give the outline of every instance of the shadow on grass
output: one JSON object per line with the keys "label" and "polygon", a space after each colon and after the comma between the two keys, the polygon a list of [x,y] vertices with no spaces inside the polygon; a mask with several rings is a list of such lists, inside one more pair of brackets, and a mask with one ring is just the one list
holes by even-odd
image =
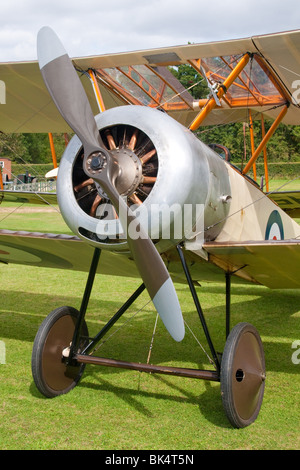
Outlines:
{"label": "shadow on grass", "polygon": [[[153,374],[153,378],[157,383],[147,387],[136,385],[136,372],[126,371],[134,377],[130,381],[122,379],[122,371],[107,367],[87,366],[80,383],[70,394],[76,393],[80,399],[80,394],[90,390],[96,393],[92,398],[96,400],[104,393],[113,395],[141,415],[151,418],[157,415],[157,408],[152,408],[154,399],[160,401],[168,408],[168,402],[180,405],[191,405],[193,414],[199,414],[199,422],[203,416],[208,422],[226,430],[231,428],[223,409],[219,384],[204,381],[198,387],[196,379],[175,378]],[[232,289],[232,326],[241,321],[248,321],[256,326],[263,338],[266,359],[268,388],[268,372],[272,371],[290,374],[299,374],[299,368],[292,363],[291,358],[292,353],[291,344],[294,339],[300,339],[299,318],[300,293],[296,291],[273,291],[255,286],[245,285],[234,285]],[[12,291],[4,291],[0,311],[0,339],[11,339],[26,343],[27,354],[41,323],[50,311],[62,305],[70,305],[80,309],[81,296],[64,295],[56,296],[47,294]],[[119,359],[146,362],[155,316],[147,310],[138,315],[131,326],[123,331],[105,344],[104,356]],[[201,355],[199,348],[187,330],[185,339],[180,343],[174,343],[161,325],[155,339],[150,363],[167,364],[174,366],[208,368],[199,363]],[[224,343],[225,330],[224,285],[209,284],[197,289],[212,336],[213,341]],[[102,300],[91,298],[88,309],[87,322],[91,321],[93,328],[99,330],[119,308],[122,302],[113,297],[109,300]],[[179,287],[179,295],[187,306],[184,310],[184,316],[194,331],[203,331],[186,287]],[[33,381],[30,386],[30,394],[36,398],[47,400],[38,391]],[[30,377],[30,364],[28,373]]]}
{"label": "shadow on grass", "polygon": [[[300,339],[299,316],[294,314],[299,313],[300,301],[300,293],[296,291],[273,291],[255,286],[247,285],[235,285],[232,290],[232,326],[241,321],[247,321],[251,323],[257,328],[263,339],[266,358],[267,370],[294,373],[298,373],[298,368],[291,362],[292,351],[291,347],[293,340]],[[76,297],[8,291],[4,293],[2,305],[0,309],[0,339],[8,338],[23,341],[33,342],[38,329],[42,321],[53,309],[63,305],[70,305],[80,309],[81,298]],[[105,355],[117,359],[139,361],[139,354],[143,358],[141,362],[145,362],[147,356],[153,328],[153,319],[156,315],[150,315],[146,307],[145,311],[139,313],[131,324],[129,333],[123,332],[114,341],[113,346],[109,346]],[[185,339],[180,343],[176,343],[170,339],[162,326],[155,340],[155,347],[158,351],[154,356],[154,363],[159,363],[171,361],[179,364],[189,361],[198,363],[201,352],[194,340],[187,331]],[[91,298],[86,319],[92,326],[94,336],[118,309],[122,302],[114,300],[99,300]],[[222,352],[225,341],[225,312],[222,295],[217,302],[217,306],[204,308],[204,312],[213,341],[218,343],[216,349]],[[185,309],[184,315],[192,329],[203,336],[202,329],[191,299],[184,297],[185,302],[189,301],[188,306],[189,310]],[[210,297],[224,293],[223,286],[207,284],[204,288],[198,288],[199,297],[206,295],[205,304],[209,303]],[[119,357],[115,357],[115,348]]]}
{"label": "shadow on grass", "polygon": [[[158,391],[156,386],[154,391],[143,389],[143,385],[133,388],[137,381],[132,382],[133,386],[129,387],[118,385],[111,383],[110,378],[111,374],[119,374],[118,370],[112,368],[102,367],[96,371],[95,368],[88,367],[82,379],[75,389],[68,394],[76,393],[76,389],[80,394],[80,389],[88,389],[96,392],[101,398],[101,393],[113,394],[118,400],[122,400],[125,404],[127,408],[134,410],[138,413],[148,418],[152,418],[156,416],[157,412],[151,411],[151,403],[147,406],[143,398],[175,403],[182,405],[192,405],[210,422],[218,427],[231,428],[224,412],[221,400],[219,385],[213,386],[208,382],[205,381],[205,391],[197,395],[197,388],[184,387],[184,378],[181,378],[183,386],[180,386],[168,377],[157,374],[152,374],[152,379],[158,381],[158,386],[162,389],[168,388],[169,392]],[[36,389],[36,385],[32,382],[30,389],[30,393],[35,397],[44,400],[50,400],[46,398]],[[130,371],[136,377],[136,373]],[[92,378],[93,382],[88,380]]]}
{"label": "shadow on grass", "polygon": [[[80,309],[81,300],[77,297],[67,296],[58,296],[46,294],[35,294],[23,292],[8,291],[4,294],[2,304],[0,308],[0,332],[1,338],[8,338],[26,341],[33,341],[35,337],[37,330],[42,322],[50,312],[58,307],[67,305],[75,308]],[[109,301],[105,300],[101,301],[91,298],[89,304],[87,314],[92,313],[90,320],[93,321],[93,312],[104,312],[103,321],[107,322],[108,311],[116,312],[120,305],[119,302],[111,300]],[[99,321],[99,316],[96,317]]]}

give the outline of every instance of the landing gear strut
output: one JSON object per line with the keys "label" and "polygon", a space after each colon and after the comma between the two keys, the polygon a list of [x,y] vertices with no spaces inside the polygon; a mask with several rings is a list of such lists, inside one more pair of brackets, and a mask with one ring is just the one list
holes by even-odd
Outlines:
{"label": "landing gear strut", "polygon": [[225,412],[230,422],[234,427],[241,428],[249,425],[257,418],[263,398],[265,382],[265,363],[262,342],[256,329],[248,323],[239,323],[229,333],[230,317],[230,274],[226,274],[226,343],[222,357],[215,351],[195,288],[184,256],[182,246],[178,244],[177,248],[183,268],[213,359],[215,367],[214,371],[172,367],[168,367],[122,361],[98,357],[90,354],[97,344],[114,324],[133,303],[145,289],[144,283],[139,287],[94,338],[89,338],[85,315],[101,252],[97,247],[95,250],[82,302],[80,312],[71,307],[61,307],[51,312],[41,325],[34,342],[32,357],[32,371],[34,380],[39,391],[46,397],[53,397],[66,393],[76,386],[82,376],[86,363],[112,367],[124,368],[148,372],[189,377],[220,382],[222,400]]}

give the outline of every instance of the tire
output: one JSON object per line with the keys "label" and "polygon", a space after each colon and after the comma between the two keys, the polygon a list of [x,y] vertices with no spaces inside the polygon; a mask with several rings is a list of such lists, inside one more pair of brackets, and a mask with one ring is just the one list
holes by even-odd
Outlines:
{"label": "tire", "polygon": [[255,327],[248,323],[239,323],[231,331],[226,342],[221,364],[221,394],[223,406],[226,414],[231,424],[237,428],[242,428],[247,426],[254,422],[258,415],[260,410],[263,398],[265,385],[265,363],[263,347],[260,337]]}
{"label": "tire", "polygon": [[[80,364],[73,366],[67,365],[63,360],[62,351],[66,348],[70,346],[79,312],[74,307],[63,306],[52,311],[45,319],[41,325],[36,335],[33,346],[32,355],[32,373],[34,381],[39,391],[46,397],[51,398],[67,393],[77,385],[84,371],[85,364]],[[81,334],[82,339],[78,350],[82,350],[88,339],[88,331],[86,323],[83,322]]]}

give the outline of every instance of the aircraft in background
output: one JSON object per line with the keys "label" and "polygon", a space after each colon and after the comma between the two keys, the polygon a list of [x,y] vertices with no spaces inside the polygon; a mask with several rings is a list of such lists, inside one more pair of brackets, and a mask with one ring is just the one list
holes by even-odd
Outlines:
{"label": "aircraft in background", "polygon": [[[257,418],[263,398],[265,382],[265,363],[262,342],[256,329],[248,323],[241,323],[230,329],[230,283],[232,277],[274,288],[299,288],[300,228],[294,217],[299,217],[300,200],[299,192],[268,193],[267,143],[280,123],[300,125],[300,112],[295,85],[299,66],[300,30],[229,41],[190,45],[74,59],[70,60],[63,46],[53,31],[46,27],[38,35],[38,62],[0,64],[0,76],[6,84],[7,104],[0,108],[0,129],[4,132],[75,132],[61,159],[57,181],[57,199],[62,215],[75,236],[14,232],[0,229],[0,262],[90,271],[80,311],[65,306],[52,311],[40,327],[33,347],[32,370],[36,385],[45,396],[52,397],[68,391],[77,384],[87,363],[220,381],[223,405],[229,420],[236,427],[248,426]],[[141,293],[146,288],[166,328],[177,342],[184,338],[184,321],[172,280],[188,283],[215,365],[214,371],[165,367],[104,359],[90,354],[98,342]],[[85,316],[94,276],[98,273],[141,277],[143,282],[94,339],[88,338]],[[250,123],[252,155],[241,169],[216,153],[224,149],[222,145],[206,146],[193,134],[200,126],[218,125],[238,121]],[[225,279],[226,283],[226,344],[221,358],[215,351],[194,285],[195,281]],[[207,98],[196,100],[171,73],[171,68],[186,63],[206,80],[210,93]],[[256,160],[263,153],[265,165],[266,194],[256,182]],[[40,195],[2,191],[3,198],[40,203]],[[258,119],[262,122],[262,140],[255,149],[252,122]],[[272,126],[265,133],[265,118],[274,120]],[[43,194],[43,203],[49,198],[56,198],[54,194]]]}

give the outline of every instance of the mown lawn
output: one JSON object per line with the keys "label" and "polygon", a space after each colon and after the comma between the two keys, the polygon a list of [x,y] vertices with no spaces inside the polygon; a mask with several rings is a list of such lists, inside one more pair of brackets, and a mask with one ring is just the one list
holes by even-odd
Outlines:
{"label": "mown lawn", "polygon": [[[263,287],[248,285],[232,285],[232,325],[242,321],[248,321],[257,327],[262,337],[266,356],[267,376],[265,395],[261,411],[255,423],[246,428],[238,430],[231,427],[223,411],[218,383],[93,366],[87,366],[80,384],[68,394],[54,399],[46,399],[36,390],[31,373],[31,352],[35,335],[42,321],[50,311],[59,306],[70,305],[79,309],[87,275],[77,272],[13,265],[2,265],[0,269],[1,294],[0,321],[0,340],[6,351],[5,364],[0,364],[0,449],[80,449],[125,450],[280,449],[300,449],[299,423],[300,419],[299,395],[300,383],[300,365],[292,362],[293,342],[300,339],[300,294],[297,290],[273,291]],[[146,363],[156,316],[145,292],[111,331],[115,334],[97,350],[97,355]],[[127,298],[139,284],[138,280],[100,276],[96,278],[86,318],[91,336],[95,334]],[[173,342],[159,320],[151,356],[150,363],[188,367],[211,368],[205,355],[189,331],[181,343]],[[225,339],[224,286],[216,283],[203,283],[198,292],[216,348],[222,352]],[[29,220],[28,213],[18,214],[18,220],[7,218],[1,222],[1,228],[61,231],[64,224],[56,213],[51,221],[49,213],[32,212]],[[208,352],[207,345],[187,287],[183,285],[176,285],[185,320]],[[144,305],[143,310],[119,330],[119,326]]]}
{"label": "mown lawn", "polygon": [[[254,324],[260,331],[264,344],[267,367],[267,379],[264,401],[259,417],[251,427],[238,430],[231,428],[224,414],[221,402],[219,384],[200,380],[147,374],[138,372],[88,366],[79,385],[69,394],[53,399],[44,399],[36,389],[32,379],[30,366],[32,345],[37,329],[47,313],[58,306],[69,305],[79,308],[86,275],[82,273],[14,266],[1,267],[2,299],[0,313],[0,338],[6,346],[6,364],[0,364],[1,383],[0,426],[0,449],[190,449],[300,449],[299,427],[300,411],[299,407],[300,365],[292,364],[292,343],[299,338],[300,307],[298,291],[272,292],[264,288],[249,286],[237,286],[233,288],[233,323],[246,320]],[[156,315],[148,305],[144,310],[106,342],[97,353],[107,357],[146,362]],[[96,333],[138,283],[133,280],[97,276],[87,316],[90,333]],[[159,322],[151,357],[151,363],[210,368],[206,357],[188,330],[182,343],[178,344],[171,340]],[[224,342],[224,288],[216,284],[206,284],[198,289],[212,336],[218,348],[222,350]],[[186,320],[206,348],[205,340],[186,287],[176,285]],[[145,293],[131,310],[130,315],[148,300]]]}

